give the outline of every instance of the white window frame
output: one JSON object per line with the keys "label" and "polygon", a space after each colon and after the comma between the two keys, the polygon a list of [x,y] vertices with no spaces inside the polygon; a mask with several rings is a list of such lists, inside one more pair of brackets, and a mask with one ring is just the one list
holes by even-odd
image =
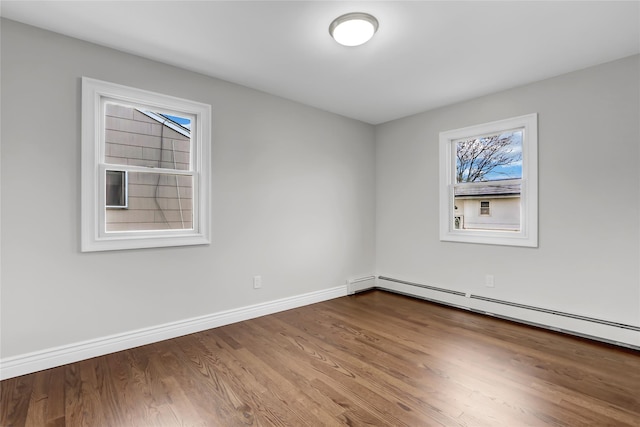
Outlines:
{"label": "white window frame", "polygon": [[[81,251],[86,252],[189,245],[210,244],[210,180],[211,106],[206,104],[90,78],[82,77],[82,124],[81,223]],[[141,230],[114,232],[106,232],[106,193],[105,173],[107,169],[112,170],[116,169],[131,172],[146,172],[166,174],[188,175],[193,177],[193,228],[184,230]],[[105,160],[105,106],[106,102],[114,102],[138,108],[147,109],[173,115],[192,118],[191,168],[188,172],[169,169],[107,164]]]}
{"label": "white window frame", "polygon": [[[440,240],[445,241],[529,247],[538,247],[538,158],[537,113],[441,132],[439,140],[440,184]],[[455,141],[494,134],[516,129],[522,129],[523,133],[522,146],[522,172],[520,206],[520,231],[498,230],[481,230],[455,229],[454,198],[455,170],[456,166]]]}
{"label": "white window frame", "polygon": [[[479,210],[480,208],[479,215],[480,216],[491,216],[491,208],[490,201],[488,200],[480,200],[480,205]],[[483,213],[483,203],[486,203],[486,213]]]}
{"label": "white window frame", "polygon": [[[122,179],[124,203],[123,205],[109,205],[105,203],[105,207],[108,209],[128,209],[128,171],[118,169],[116,164],[116,167],[107,169],[106,172],[119,172],[123,174],[123,181]],[[106,187],[105,190],[106,193]]]}

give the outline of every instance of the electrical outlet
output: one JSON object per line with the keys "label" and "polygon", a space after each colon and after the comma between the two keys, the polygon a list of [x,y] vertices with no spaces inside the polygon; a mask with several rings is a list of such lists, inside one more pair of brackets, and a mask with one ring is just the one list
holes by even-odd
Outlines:
{"label": "electrical outlet", "polygon": [[489,274],[485,276],[485,286],[488,287],[494,287],[494,276]]}
{"label": "electrical outlet", "polygon": [[260,276],[254,276],[253,279],[253,285],[254,289],[258,289],[262,287],[262,277]]}

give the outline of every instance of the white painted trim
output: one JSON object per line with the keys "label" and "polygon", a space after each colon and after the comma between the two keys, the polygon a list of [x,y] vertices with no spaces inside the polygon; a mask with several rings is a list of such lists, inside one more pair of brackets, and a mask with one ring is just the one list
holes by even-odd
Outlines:
{"label": "white painted trim", "polygon": [[99,356],[173,338],[275,313],[316,303],[348,295],[346,285],[336,287],[234,309],[122,333],[20,355],[6,358],[0,360],[0,376],[1,380],[31,373]]}
{"label": "white painted trim", "polygon": [[[537,112],[527,115],[441,132],[439,136],[439,205],[440,212],[439,225],[441,241],[488,244],[530,247],[538,247],[538,156],[537,152],[538,142],[537,126],[538,120]],[[472,138],[516,129],[523,129],[522,154],[522,176],[520,224],[521,228],[519,232],[496,230],[457,230],[453,228],[455,166],[454,141],[466,138]]]}
{"label": "white painted trim", "polygon": [[[210,195],[211,167],[211,105],[85,77],[82,77],[81,136],[81,251],[85,252],[190,245],[207,245],[211,243],[210,228],[211,199]],[[184,172],[173,169],[138,167],[127,165],[117,165],[118,170],[157,173],[187,174],[193,176],[193,230],[140,230],[121,232],[105,232],[104,188],[104,170],[117,166],[105,163],[104,147],[105,143],[105,105],[110,102],[119,102],[135,108],[148,108],[174,115],[188,117],[194,121],[191,130],[192,146],[190,171]]]}

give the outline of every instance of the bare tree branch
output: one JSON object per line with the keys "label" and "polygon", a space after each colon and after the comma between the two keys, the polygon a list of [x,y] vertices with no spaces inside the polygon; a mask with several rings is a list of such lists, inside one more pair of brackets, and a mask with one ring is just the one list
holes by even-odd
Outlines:
{"label": "bare tree branch", "polygon": [[506,137],[498,135],[461,141],[456,142],[456,155],[457,159],[456,182],[478,182],[485,181],[486,176],[500,166],[508,166],[521,160],[522,156],[520,152],[515,152],[513,142],[513,134]]}

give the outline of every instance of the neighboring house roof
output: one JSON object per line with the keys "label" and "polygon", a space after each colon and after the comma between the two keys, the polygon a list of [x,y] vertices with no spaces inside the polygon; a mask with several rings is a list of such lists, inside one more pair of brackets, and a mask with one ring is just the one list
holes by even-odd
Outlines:
{"label": "neighboring house roof", "polygon": [[496,197],[519,196],[521,192],[521,183],[510,183],[508,184],[476,185],[468,185],[455,187],[454,193],[455,197],[482,197],[489,196]]}
{"label": "neighboring house roof", "polygon": [[186,137],[190,139],[191,135],[190,129],[189,129],[175,122],[168,117],[157,113],[136,108],[136,110],[150,118],[172,129]]}

